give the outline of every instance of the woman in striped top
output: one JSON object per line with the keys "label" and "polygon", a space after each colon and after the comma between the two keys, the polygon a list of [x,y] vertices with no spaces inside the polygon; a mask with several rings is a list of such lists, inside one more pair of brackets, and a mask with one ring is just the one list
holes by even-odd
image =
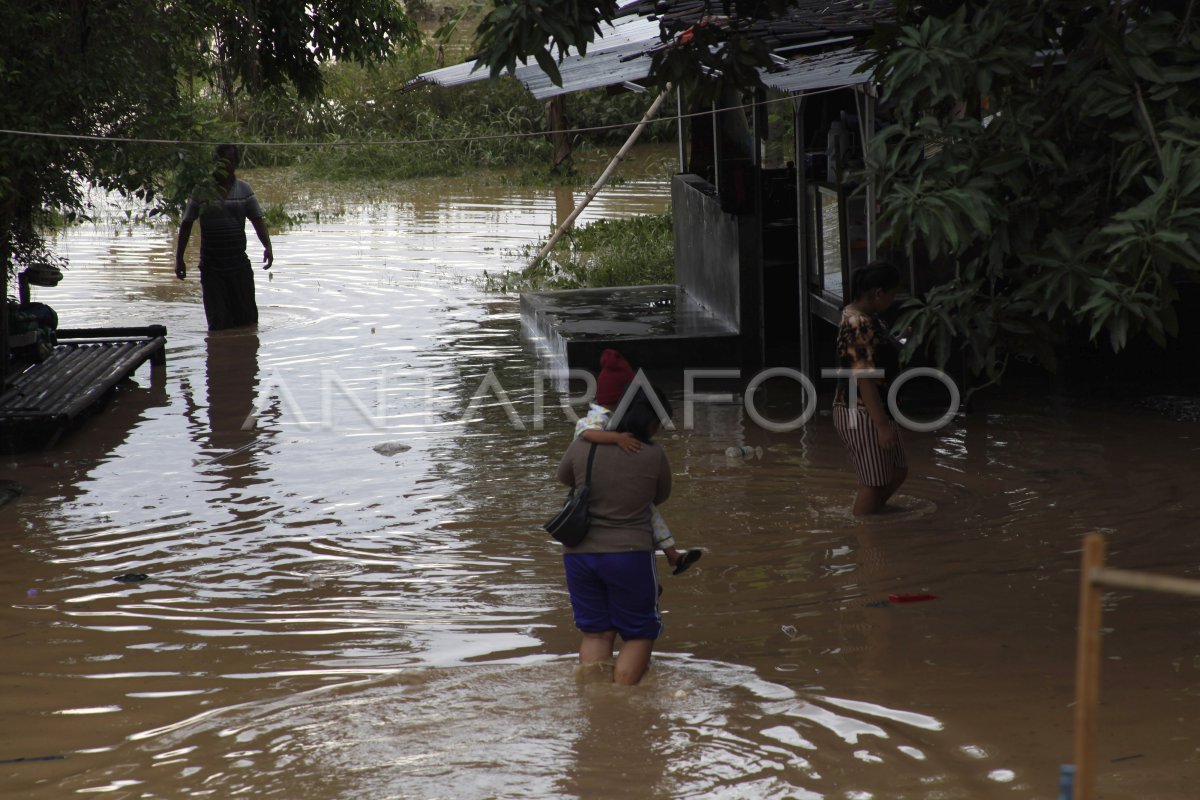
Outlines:
{"label": "woman in striped top", "polygon": [[840,378],[834,400],[833,417],[835,427],[854,464],[859,485],[853,508],[854,516],[881,513],[888,500],[907,478],[908,468],[900,433],[885,404],[888,384],[899,371],[899,344],[879,315],[893,304],[900,281],[900,271],[889,262],[877,261],[855,270],[851,282],[851,302],[844,307],[837,338],[837,363],[842,369],[882,370],[883,378],[856,378],[856,391],[852,391],[850,379]]}

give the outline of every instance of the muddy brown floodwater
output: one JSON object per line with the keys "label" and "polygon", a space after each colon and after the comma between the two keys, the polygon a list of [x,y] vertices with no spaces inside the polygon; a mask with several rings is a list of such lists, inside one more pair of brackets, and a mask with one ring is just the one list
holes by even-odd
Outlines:
{"label": "muddy brown floodwater", "polygon": [[[206,336],[195,271],[184,284],[172,277],[173,230],[109,222],[68,230],[59,241],[73,265],[59,288],[35,290],[69,326],[163,323],[169,328],[168,365],[157,374],[145,366],[100,415],[48,451],[0,458],[0,479],[20,480],[27,493],[0,511],[0,796],[36,800],[71,798],[781,798],[859,800],[1057,797],[1057,767],[1070,759],[1077,580],[1081,535],[1106,530],[1113,566],[1198,577],[1197,425],[1137,407],[1038,393],[957,418],[940,432],[907,436],[913,477],[900,500],[910,511],[862,525],[846,513],[854,487],[827,406],[802,430],[775,434],[753,425],[740,405],[697,404],[694,428],[663,435],[677,481],[663,512],[681,543],[708,551],[684,576],[663,575],[665,631],[646,682],[628,691],[574,676],[572,626],[557,548],[536,526],[561,497],[550,477],[572,427],[551,397],[542,429],[534,425],[536,359],[521,343],[517,297],[486,293],[479,278],[521,263],[511,250],[547,232],[563,199],[546,189],[504,189],[448,179],[361,189],[297,183],[281,173],[248,174],[264,199],[311,213],[307,223],[277,235],[274,275],[258,273],[259,329]],[[1107,594],[1098,758],[1101,798],[1193,798],[1200,783],[1200,603],[1168,595]],[[632,181],[602,194],[584,219],[664,209],[669,191],[662,181]],[[507,392],[525,430],[516,428],[492,393],[471,422],[459,418],[490,369]],[[761,458],[729,460],[726,447],[762,447]],[[892,605],[890,594],[933,594],[935,601]]]}

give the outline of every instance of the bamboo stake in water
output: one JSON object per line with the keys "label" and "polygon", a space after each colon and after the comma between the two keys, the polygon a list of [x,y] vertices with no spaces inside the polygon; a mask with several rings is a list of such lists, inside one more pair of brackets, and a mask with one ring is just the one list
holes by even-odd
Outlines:
{"label": "bamboo stake in water", "polygon": [[1181,578],[1142,572],[1105,568],[1094,573],[1093,580],[1096,584],[1107,587],[1160,592],[1183,596],[1200,597],[1200,580]]}
{"label": "bamboo stake in water", "polygon": [[655,117],[671,87],[669,83],[649,108],[642,119],[622,146],[593,186],[574,210],[559,226],[534,259],[535,264],[546,256],[565,232],[604,186],[651,120]]}
{"label": "bamboo stake in water", "polygon": [[1074,755],[1075,769],[1074,800],[1094,800],[1095,774],[1095,741],[1097,726],[1100,669],[1102,593],[1094,577],[1105,567],[1105,543],[1102,534],[1092,533],[1085,536],[1080,581],[1080,602],[1078,628]]}

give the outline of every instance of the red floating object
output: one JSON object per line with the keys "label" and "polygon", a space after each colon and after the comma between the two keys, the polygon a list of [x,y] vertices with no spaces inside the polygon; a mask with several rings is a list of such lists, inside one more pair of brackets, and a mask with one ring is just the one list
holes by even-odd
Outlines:
{"label": "red floating object", "polygon": [[894,603],[910,603],[928,601],[937,599],[936,595],[928,594],[890,594],[887,599]]}

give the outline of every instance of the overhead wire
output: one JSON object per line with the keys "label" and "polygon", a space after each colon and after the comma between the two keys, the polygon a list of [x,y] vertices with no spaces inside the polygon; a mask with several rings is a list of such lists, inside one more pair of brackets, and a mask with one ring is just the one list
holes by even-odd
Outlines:
{"label": "overhead wire", "polygon": [[[327,141],[247,141],[170,139],[61,133],[7,129],[0,129],[0,135],[80,141],[106,142],[120,144],[141,144],[181,146],[211,146],[224,143],[234,144],[240,147],[277,148],[372,147],[430,144],[446,144],[537,137],[543,137],[550,133],[580,134],[607,131],[637,126],[637,121],[553,131],[548,130],[420,139],[347,140]],[[709,110],[659,117],[655,123],[667,123],[708,116],[717,111],[745,110],[846,89],[845,85],[792,94],[787,96]]]}

